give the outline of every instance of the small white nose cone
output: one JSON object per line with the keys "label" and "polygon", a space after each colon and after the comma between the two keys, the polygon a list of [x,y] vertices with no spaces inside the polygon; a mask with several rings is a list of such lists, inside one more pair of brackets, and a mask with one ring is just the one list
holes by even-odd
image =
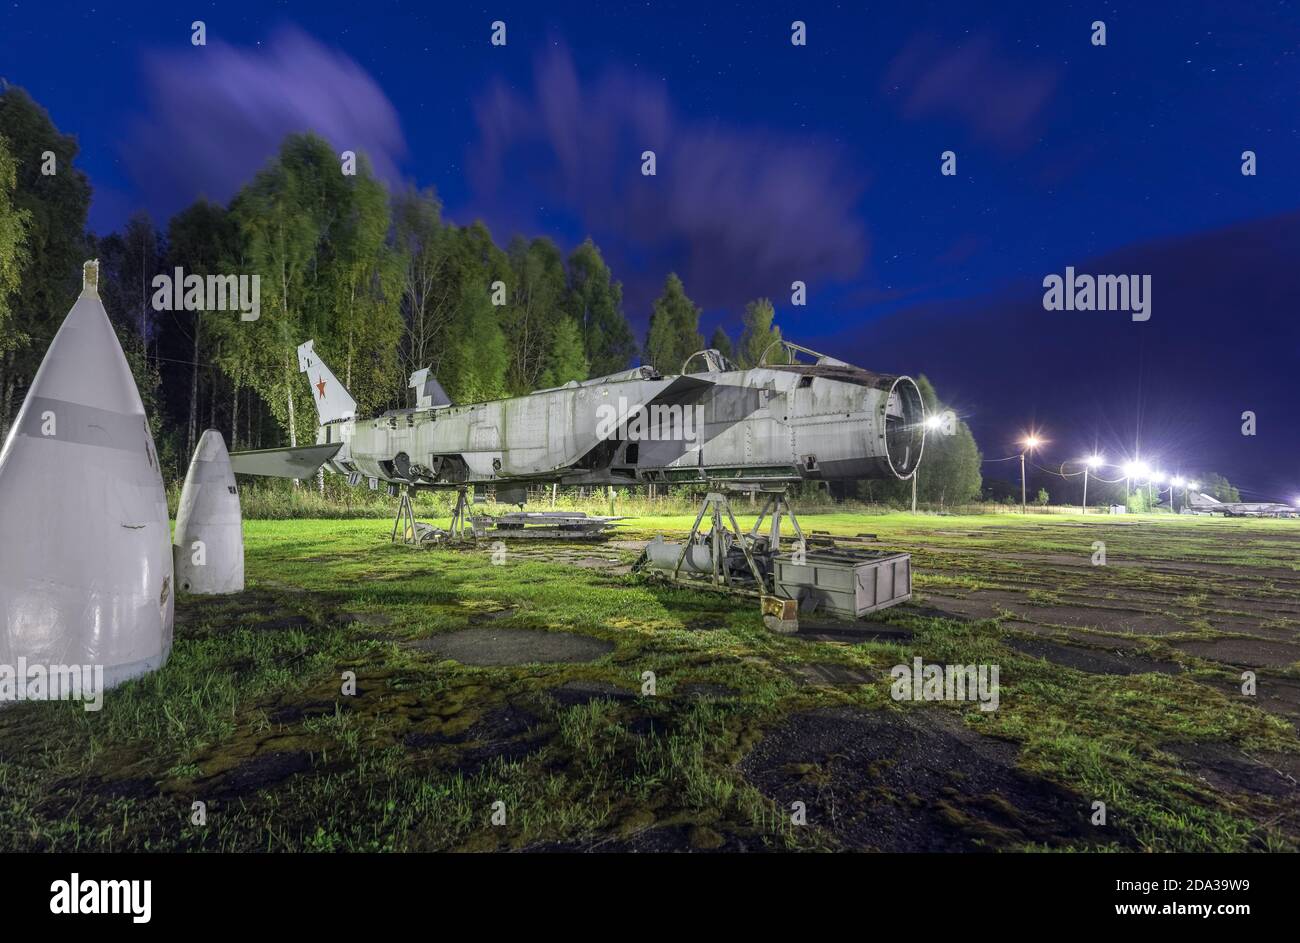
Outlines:
{"label": "small white nose cone", "polygon": [[161,667],[170,652],[173,632],[174,588],[168,517],[162,480],[147,418],[130,369],[97,293],[97,266],[88,262],[83,290],[50,345],[0,453],[0,666],[44,666],[81,666],[83,671],[102,668],[105,688]]}
{"label": "small white nose cone", "polygon": [[176,583],[180,591],[197,594],[222,594],[240,592],[244,587],[244,558],[242,538],[241,511],[236,482],[223,436],[216,429],[208,429],[202,436],[191,461],[179,502],[173,546]]}

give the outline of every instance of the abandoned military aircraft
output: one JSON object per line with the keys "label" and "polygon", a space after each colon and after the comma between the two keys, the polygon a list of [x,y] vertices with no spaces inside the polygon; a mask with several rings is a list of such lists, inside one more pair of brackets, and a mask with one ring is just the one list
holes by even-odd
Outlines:
{"label": "abandoned military aircraft", "polygon": [[[708,492],[686,543],[653,542],[637,565],[665,578],[761,598],[767,625],[777,631],[793,631],[797,612],[818,608],[852,618],[911,598],[910,555],[825,545],[812,552],[783,493],[790,483],[808,480],[913,477],[923,454],[926,426],[921,392],[910,377],[876,374],[785,341],[773,342],[754,368],[741,369],[712,348],[691,355],[678,374],[664,374],[649,366],[501,400],[455,406],[426,368],[410,376],[417,404],[370,419],[358,419],[355,401],[307,341],[298,348],[299,369],[309,377],[320,422],[315,445],[231,454],[236,473],[304,478],[322,468],[402,495],[392,539],[415,544],[483,536],[477,519],[468,526],[466,491],[471,485],[491,485],[498,502],[524,505],[529,485],[602,486],[668,483],[704,485]],[[519,514],[496,520],[496,534],[517,536],[531,522],[554,537],[592,535],[614,518],[558,521],[554,514]],[[416,521],[410,496],[419,489],[452,487],[459,491],[449,533]],[[765,502],[750,532],[742,533],[725,493],[736,490],[765,493]],[[781,554],[781,519],[788,518],[797,538],[794,554]],[[786,362],[768,364],[768,354],[780,344]],[[815,360],[797,363],[800,353]]]}
{"label": "abandoned military aircraft", "polygon": [[308,375],[320,421],[315,445],[234,453],[231,458],[236,473],[293,478],[311,477],[321,466],[349,478],[350,483],[418,488],[494,485],[498,502],[522,503],[529,485],[593,486],[680,483],[784,484],[804,480],[912,477],[924,448],[924,407],[917,385],[908,377],[876,374],[787,342],[779,342],[791,360],[800,353],[816,358],[814,363],[773,363],[742,370],[713,349],[690,356],[679,374],[663,374],[649,366],[510,398],[465,405],[454,405],[426,368],[411,375],[416,405],[359,420],[355,401],[307,341],[298,348],[299,369]]}

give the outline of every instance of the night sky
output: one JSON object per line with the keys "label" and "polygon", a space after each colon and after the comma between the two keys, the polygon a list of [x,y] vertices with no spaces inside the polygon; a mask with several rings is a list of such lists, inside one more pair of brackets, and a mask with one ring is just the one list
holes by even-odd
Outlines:
{"label": "night sky", "polygon": [[[144,208],[160,223],[201,194],[224,201],[273,154],[285,132],[315,130],[341,149],[364,150],[390,184],[434,185],[454,222],[485,221],[502,246],[514,232],[553,237],[566,251],[590,233],[625,286],[627,314],[643,339],[650,303],[670,270],[705,309],[704,335],[720,322],[736,333],[744,301],[770,295],[785,336],[876,371],[926,373],[969,422],[989,459],[1015,453],[1017,437],[1033,426],[1050,440],[1041,463],[1054,466],[1098,449],[1114,460],[1135,454],[1171,471],[1225,473],[1249,498],[1300,498],[1300,186],[1300,10],[1287,3],[622,3],[364,4],[303,3],[71,4],[1,0],[0,76],[27,89],[82,146],[78,162],[95,187],[90,226],[102,235]],[[1042,279],[1069,266],[1081,272],[1152,275],[1152,319],[1136,324],[1123,312],[1044,311]],[[809,284],[807,308],[789,305],[793,279]],[[658,176],[640,176],[640,153],[657,151]],[[791,46],[791,21],[807,21],[808,46]],[[507,21],[507,47],[488,43],[494,19]],[[209,45],[191,46],[190,22],[205,20]],[[942,151],[957,152],[957,176],[940,176]],[[1241,175],[1241,151],[1257,152],[1258,175]],[[1240,435],[1244,410],[1257,413],[1258,436]],[[1107,46],[1090,44],[1092,21],[1106,22]],[[989,464],[985,474],[1011,476],[1006,465]]]}

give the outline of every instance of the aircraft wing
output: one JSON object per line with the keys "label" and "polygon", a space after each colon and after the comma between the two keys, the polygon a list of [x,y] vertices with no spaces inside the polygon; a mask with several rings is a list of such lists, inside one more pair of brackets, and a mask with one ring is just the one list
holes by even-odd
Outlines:
{"label": "aircraft wing", "polygon": [[326,444],[288,448],[268,449],[230,453],[230,463],[234,473],[269,477],[305,479],[314,475],[321,466],[338,452],[343,443]]}

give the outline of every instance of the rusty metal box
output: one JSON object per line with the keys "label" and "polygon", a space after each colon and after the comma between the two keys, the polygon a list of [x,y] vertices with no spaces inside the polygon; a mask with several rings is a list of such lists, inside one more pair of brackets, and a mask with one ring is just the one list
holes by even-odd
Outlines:
{"label": "rusty metal box", "polygon": [[776,593],[799,601],[801,611],[818,609],[847,618],[855,618],[910,599],[912,590],[911,581],[910,554],[852,549],[829,549],[796,554],[784,553],[776,555],[774,576]]}

